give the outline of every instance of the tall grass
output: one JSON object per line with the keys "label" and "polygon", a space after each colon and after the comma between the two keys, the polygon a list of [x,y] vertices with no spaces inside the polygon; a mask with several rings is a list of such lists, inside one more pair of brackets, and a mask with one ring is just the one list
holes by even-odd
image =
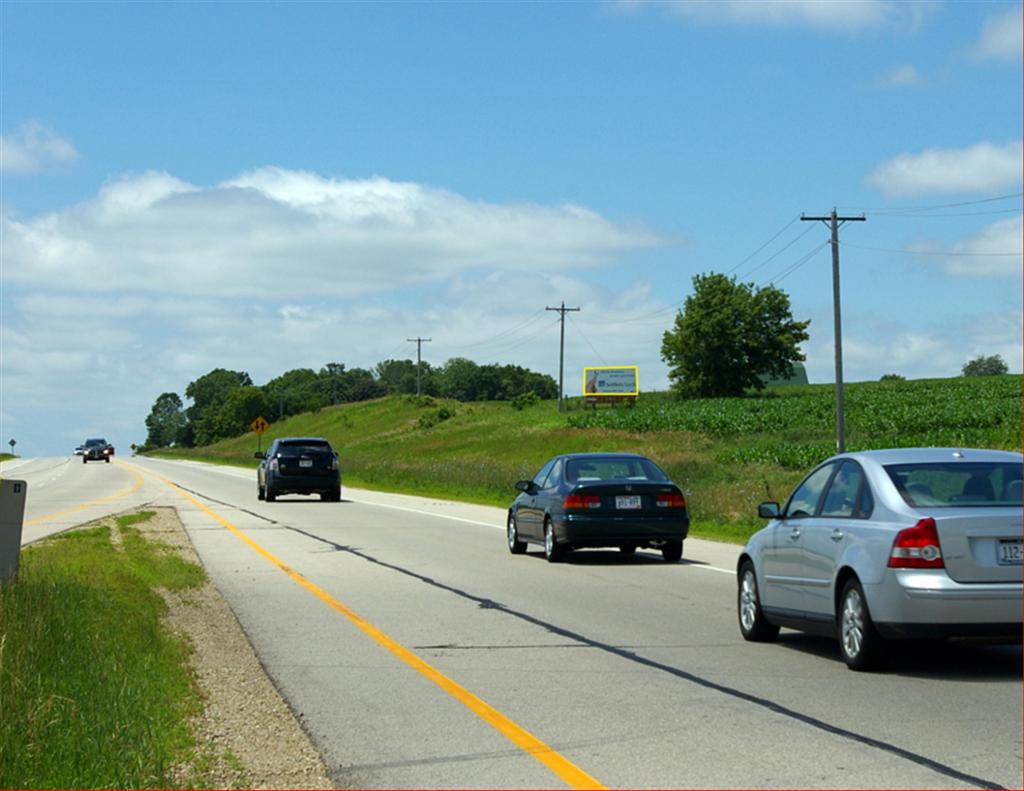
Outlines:
{"label": "tall grass", "polygon": [[187,662],[189,647],[162,627],[159,619],[167,607],[153,587],[177,590],[198,585],[205,578],[201,569],[180,559],[169,547],[147,541],[132,524],[148,515],[119,518],[120,549],[112,544],[110,526],[73,531],[23,550],[18,577],[0,586],[0,788],[167,788],[176,784],[174,768],[194,749],[188,718],[199,710],[200,702]]}

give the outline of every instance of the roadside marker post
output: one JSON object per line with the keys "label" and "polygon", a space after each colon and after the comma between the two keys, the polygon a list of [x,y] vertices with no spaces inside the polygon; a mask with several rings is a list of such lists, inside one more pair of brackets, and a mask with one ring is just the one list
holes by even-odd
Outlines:
{"label": "roadside marker post", "polygon": [[27,487],[27,481],[9,479],[0,481],[0,585],[14,579],[18,569],[20,558],[20,545],[22,533]]}

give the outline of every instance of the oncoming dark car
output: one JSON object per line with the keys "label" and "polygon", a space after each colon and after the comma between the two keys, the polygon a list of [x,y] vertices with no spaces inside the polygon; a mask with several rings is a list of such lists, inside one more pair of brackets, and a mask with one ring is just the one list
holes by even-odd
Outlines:
{"label": "oncoming dark car", "polygon": [[108,463],[113,452],[112,448],[105,439],[97,438],[87,439],[84,445],[82,453],[83,463],[102,460]]}
{"label": "oncoming dark car", "polygon": [[314,437],[300,438],[281,438],[273,440],[265,454],[256,452],[255,457],[262,460],[257,470],[258,499],[273,502],[281,494],[319,494],[322,501],[341,501],[341,478],[339,461],[336,453],[326,439]]}
{"label": "oncoming dark car", "polygon": [[509,508],[507,522],[507,539],[509,551],[514,554],[524,553],[528,543],[542,544],[548,562],[560,562],[567,550],[590,547],[618,547],[624,554],[633,554],[639,546],[659,549],[667,562],[677,561],[682,557],[683,542],[688,533],[689,521],[685,497],[681,491],[655,463],[640,455],[619,453],[564,454],[549,460],[532,479],[517,482],[515,486],[520,492]]}

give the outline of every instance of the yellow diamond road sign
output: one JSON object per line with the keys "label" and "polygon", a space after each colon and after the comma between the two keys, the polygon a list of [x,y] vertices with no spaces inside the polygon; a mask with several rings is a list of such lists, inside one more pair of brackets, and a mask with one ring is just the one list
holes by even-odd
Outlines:
{"label": "yellow diamond road sign", "polygon": [[271,425],[261,416],[253,420],[250,425],[254,432],[261,436]]}

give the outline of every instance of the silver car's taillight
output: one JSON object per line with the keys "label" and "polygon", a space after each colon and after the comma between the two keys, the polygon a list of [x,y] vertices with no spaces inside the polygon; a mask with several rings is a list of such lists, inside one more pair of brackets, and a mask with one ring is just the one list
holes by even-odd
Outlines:
{"label": "silver car's taillight", "polygon": [[900,531],[895,538],[888,563],[889,568],[945,568],[935,520],[927,516],[918,521],[914,526]]}

